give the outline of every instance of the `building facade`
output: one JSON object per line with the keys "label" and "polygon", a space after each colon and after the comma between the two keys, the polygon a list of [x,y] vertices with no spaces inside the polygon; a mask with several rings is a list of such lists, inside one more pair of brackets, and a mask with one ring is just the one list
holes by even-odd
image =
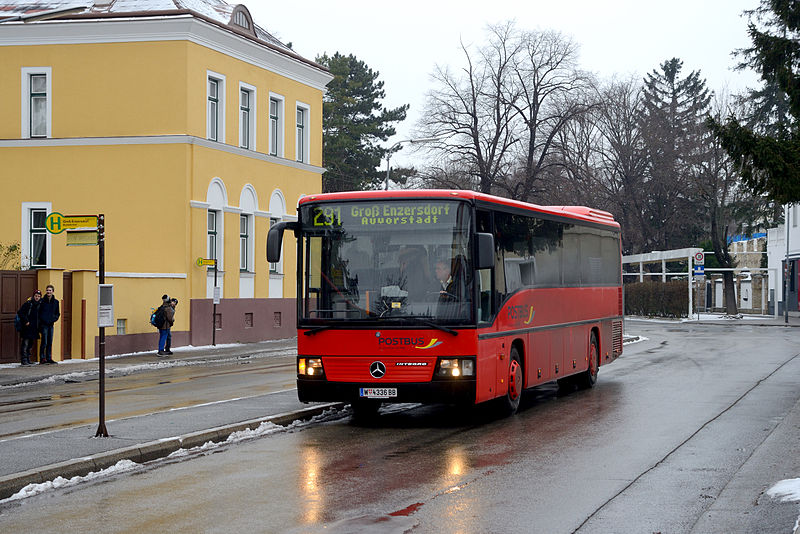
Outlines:
{"label": "building facade", "polygon": [[[0,6],[0,177],[2,183],[0,243],[20,243],[22,269],[38,269],[39,285],[53,282],[58,296],[68,296],[72,324],[57,325],[54,357],[93,357],[97,346],[97,246],[66,246],[66,233],[48,233],[45,223],[50,212],[72,215],[103,214],[105,218],[105,282],[114,285],[114,328],[106,329],[106,354],[155,349],[156,330],[148,323],[150,311],[166,293],[179,299],[172,346],[263,340],[294,336],[295,259],[293,239],[287,239],[284,260],[270,265],[265,258],[266,235],[271,222],[295,218],[298,198],[321,191],[322,159],[322,96],[331,76],[323,67],[294,53],[253,22],[247,9],[217,0],[118,0],[97,2],[91,8],[69,9],[71,2],[6,2]],[[7,338],[9,305],[4,297],[2,332]],[[198,259],[215,259],[218,267],[198,266]],[[214,293],[221,299],[212,316]],[[3,361],[15,359],[4,350]]]}
{"label": "building facade", "polygon": [[[767,249],[769,269],[776,274],[774,284],[770,283],[770,303],[777,303],[777,313],[782,314],[787,309],[791,312],[800,311],[800,204],[785,205],[785,223],[767,231]],[[786,284],[786,299],[784,299],[784,280]],[[788,227],[788,248],[787,245],[787,225]],[[785,302],[787,307],[783,307]]]}

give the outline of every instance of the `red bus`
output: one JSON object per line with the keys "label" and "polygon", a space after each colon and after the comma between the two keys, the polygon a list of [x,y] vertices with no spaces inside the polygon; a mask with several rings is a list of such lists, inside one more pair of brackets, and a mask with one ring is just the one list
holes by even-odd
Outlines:
{"label": "red bus", "polygon": [[303,197],[299,202],[297,222],[280,222],[270,229],[267,246],[268,261],[278,262],[284,230],[293,230],[297,239],[297,314],[298,334],[297,385],[299,401],[350,401],[356,416],[376,413],[381,403],[480,403],[496,399],[508,414],[517,411],[522,390],[553,381],[587,387],[595,385],[599,367],[616,359],[622,352],[622,299],[620,229],[610,213],[589,208],[540,206],[464,190],[331,192]]}

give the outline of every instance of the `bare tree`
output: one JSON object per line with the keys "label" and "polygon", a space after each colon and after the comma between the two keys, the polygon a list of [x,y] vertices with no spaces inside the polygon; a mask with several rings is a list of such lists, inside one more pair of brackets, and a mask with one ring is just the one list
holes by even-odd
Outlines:
{"label": "bare tree", "polygon": [[437,88],[428,94],[424,117],[418,128],[420,136],[436,138],[440,141],[430,144],[431,149],[438,155],[432,174],[436,174],[458,162],[461,169],[467,169],[479,184],[480,191],[489,193],[497,179],[509,170],[509,149],[516,141],[512,123],[515,112],[505,90],[510,82],[512,60],[517,52],[516,44],[512,38],[512,25],[493,29],[492,38],[487,46],[474,51],[462,42],[461,46],[466,64],[459,72],[453,74],[448,67],[437,66],[433,76]]}
{"label": "bare tree", "polygon": [[542,183],[543,174],[549,172],[550,166],[559,164],[554,156],[556,136],[572,121],[580,117],[591,108],[590,77],[578,69],[578,46],[570,39],[555,31],[522,31],[513,33],[517,51],[513,59],[513,83],[505,88],[505,100],[516,112],[516,120],[520,123],[521,135],[518,157],[520,165],[511,179],[498,183],[498,187],[511,197],[527,201],[539,201],[544,191]]}
{"label": "bare tree", "polygon": [[644,252],[647,243],[652,240],[647,222],[645,185],[644,185],[648,162],[641,131],[639,119],[642,106],[643,90],[641,83],[632,77],[626,80],[612,82],[599,93],[601,104],[592,115],[596,118],[602,141],[597,148],[600,168],[597,186],[602,195],[610,199],[610,210],[620,222],[623,232],[623,250],[628,254]]}
{"label": "bare tree", "polygon": [[[754,194],[751,189],[744,185],[740,168],[725,149],[721,139],[707,131],[704,138],[707,148],[707,156],[700,162],[695,184],[697,195],[707,219],[713,252],[720,267],[725,268],[735,267],[735,263],[728,249],[728,238],[745,227],[757,226],[761,221],[769,220],[770,209],[773,204],[766,196]],[[733,117],[741,122],[749,114],[745,108],[748,103],[739,98],[735,103],[726,93],[713,98],[709,117],[720,124],[724,118]],[[735,286],[735,278],[732,271],[723,271],[723,276],[726,312],[732,315],[737,313]]]}

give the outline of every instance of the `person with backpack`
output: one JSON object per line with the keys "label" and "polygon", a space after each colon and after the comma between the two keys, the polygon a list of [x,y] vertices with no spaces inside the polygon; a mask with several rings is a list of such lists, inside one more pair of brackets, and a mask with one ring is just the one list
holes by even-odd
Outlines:
{"label": "person with backpack", "polygon": [[39,305],[39,329],[41,333],[40,352],[40,364],[53,364],[57,363],[52,359],[52,352],[54,324],[59,319],[60,315],[59,301],[54,297],[54,286],[47,284],[45,294]]}
{"label": "person with backpack", "polygon": [[165,350],[166,342],[170,333],[170,329],[174,321],[174,309],[170,302],[169,296],[165,294],[162,297],[162,304],[155,313],[154,325],[159,329],[159,333],[158,356],[169,356],[168,352]]}
{"label": "person with backpack", "polygon": [[171,350],[171,327],[174,326],[175,310],[178,303],[178,299],[173,297],[169,301],[170,306],[173,310],[173,321],[168,331],[167,338],[165,343],[164,350],[168,356],[174,354]]}
{"label": "person with backpack", "polygon": [[20,330],[21,344],[20,348],[21,362],[22,366],[32,365],[30,358],[32,349],[39,334],[39,308],[42,295],[41,291],[36,289],[30,299],[26,300],[17,312],[21,328]]}

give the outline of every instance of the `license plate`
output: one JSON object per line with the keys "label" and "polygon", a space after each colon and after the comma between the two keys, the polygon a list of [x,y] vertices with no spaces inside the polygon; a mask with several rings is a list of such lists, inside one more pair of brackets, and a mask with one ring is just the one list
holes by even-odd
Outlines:
{"label": "license plate", "polygon": [[397,397],[397,388],[359,388],[359,396],[369,398],[390,398]]}

